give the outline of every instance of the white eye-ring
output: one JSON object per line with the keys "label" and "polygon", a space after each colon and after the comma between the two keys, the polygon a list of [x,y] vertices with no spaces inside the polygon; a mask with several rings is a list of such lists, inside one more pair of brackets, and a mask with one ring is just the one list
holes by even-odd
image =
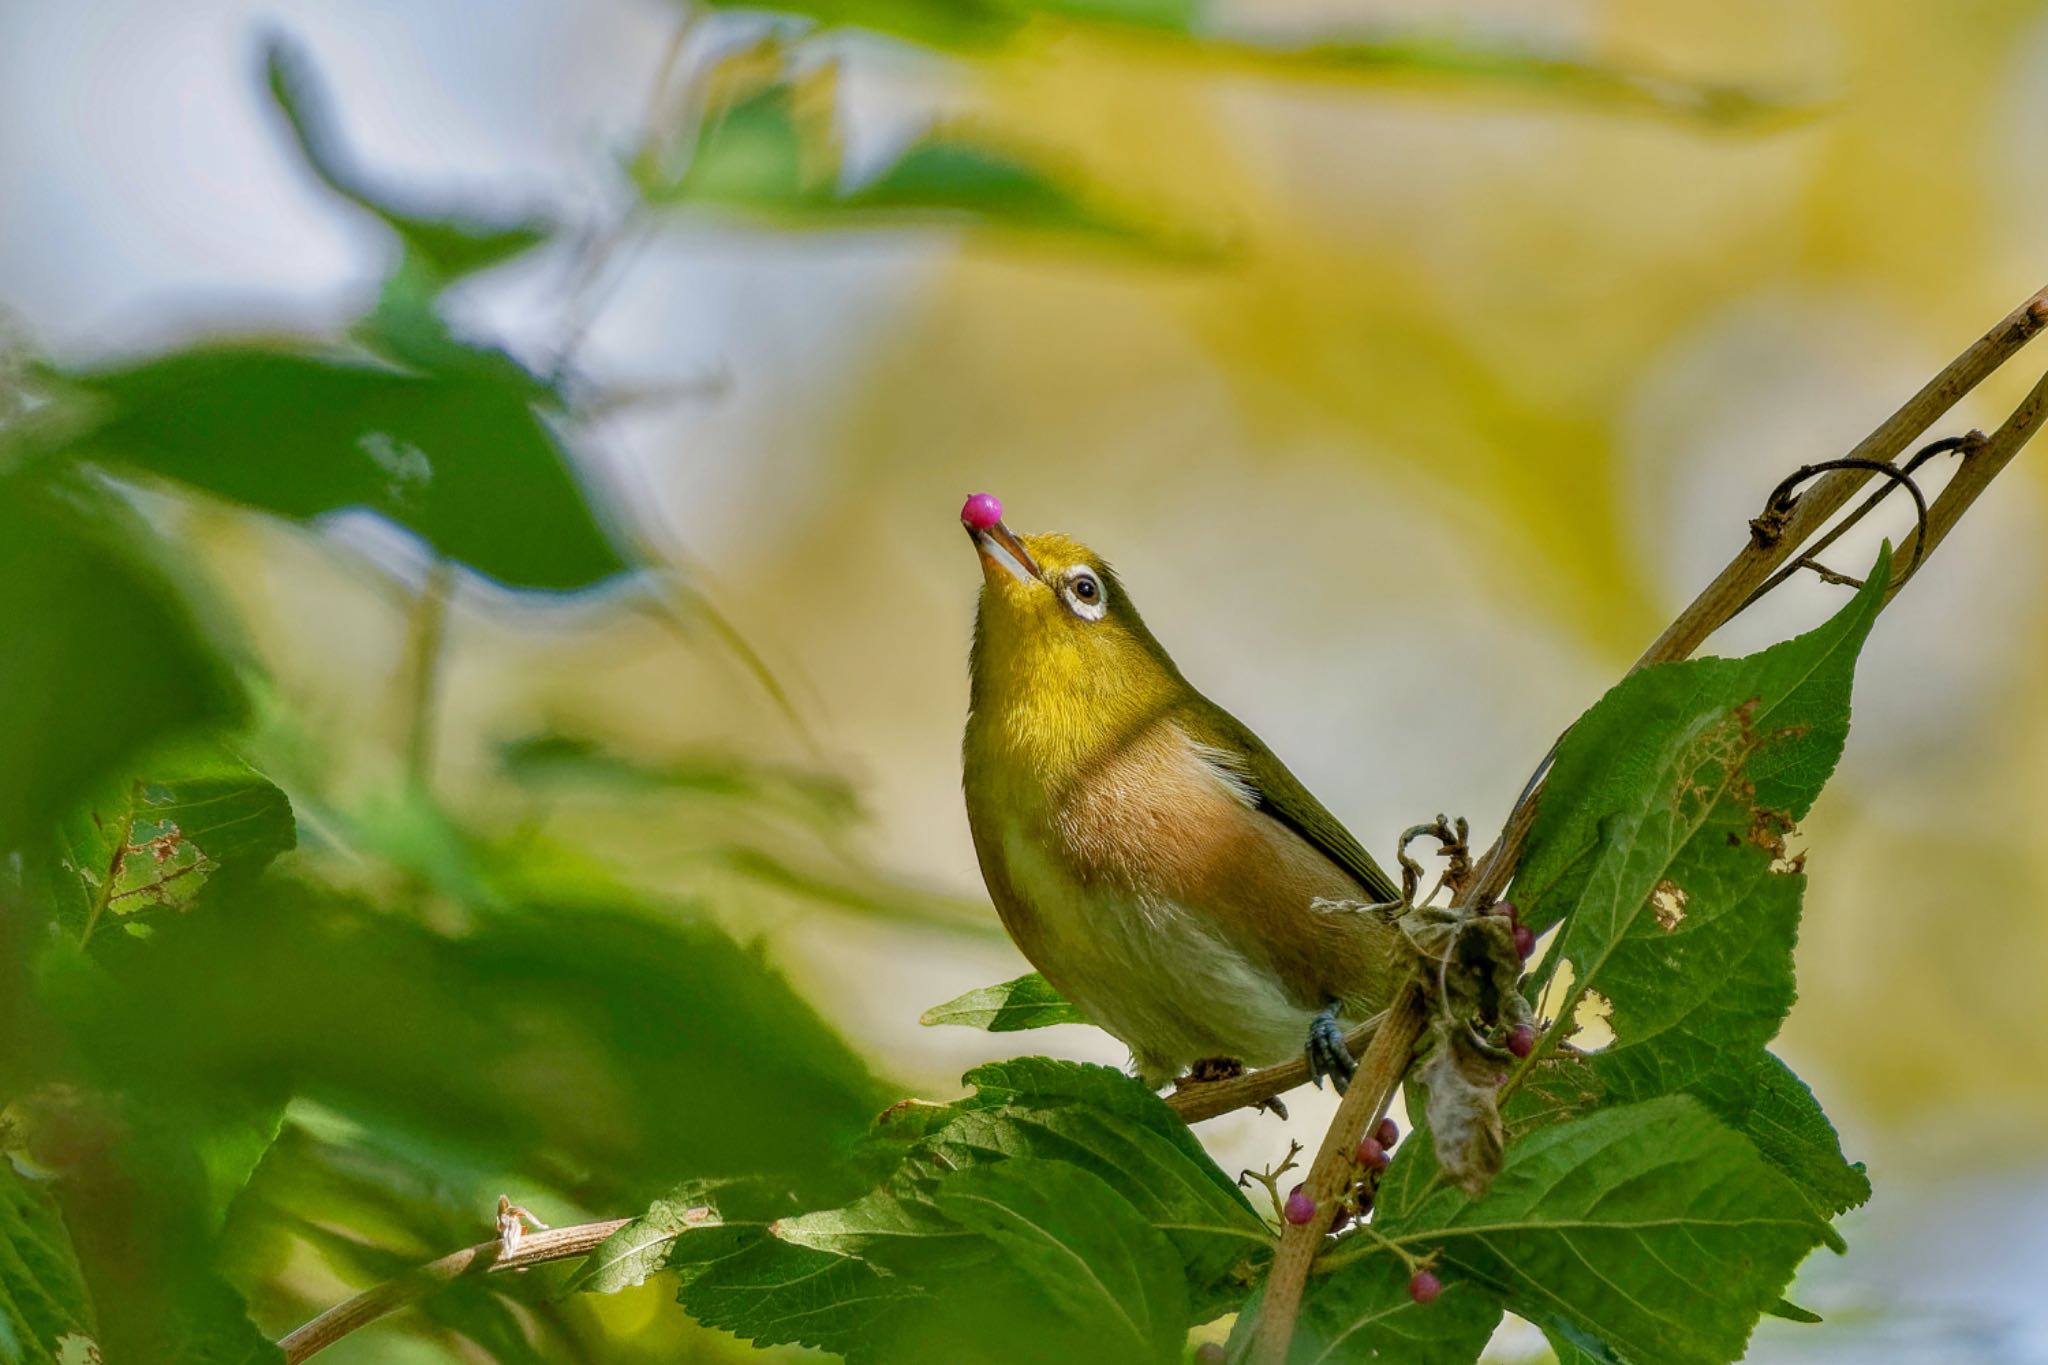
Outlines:
{"label": "white eye-ring", "polygon": [[1084,620],[1097,621],[1103,618],[1106,610],[1107,590],[1095,572],[1085,567],[1076,567],[1066,575],[1062,591],[1063,598],[1072,612]]}

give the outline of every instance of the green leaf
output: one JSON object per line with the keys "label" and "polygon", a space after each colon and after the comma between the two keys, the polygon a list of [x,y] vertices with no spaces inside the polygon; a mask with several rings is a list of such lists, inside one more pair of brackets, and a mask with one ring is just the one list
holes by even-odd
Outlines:
{"label": "green leaf", "polygon": [[91,1342],[95,1332],[94,1317],[77,1257],[57,1206],[46,1189],[18,1174],[5,1158],[0,1158],[0,1359],[32,1365],[54,1365],[82,1348],[73,1343]]}
{"label": "green leaf", "polygon": [[88,483],[25,472],[0,480],[0,697],[0,774],[0,851],[37,841],[91,787],[140,748],[236,718],[243,703],[178,590],[153,566],[149,533],[122,504]]}
{"label": "green leaf", "polygon": [[1644,114],[1722,126],[1767,127],[1812,116],[1818,103],[1734,83],[1688,80],[1575,52],[1522,43],[1447,37],[1438,32],[1351,30],[1298,35],[1227,30],[1205,21],[1210,7],[1195,0],[773,0],[714,0],[714,7],[801,15],[828,26],[855,27],[976,56],[1000,51],[1028,25],[1042,31],[1136,30],[1146,37],[1145,57],[1198,64],[1202,69],[1286,80],[1383,85],[1420,83],[1525,93],[1624,114]]}
{"label": "green leaf", "polygon": [[1034,972],[1004,983],[975,990],[924,1011],[919,1020],[924,1026],[959,1025],[1000,1033],[1089,1021],[1039,974]]}
{"label": "green leaf", "polygon": [[[1059,1162],[1021,1158],[998,1165],[968,1170],[941,1183],[934,1194],[941,1211],[997,1244],[1006,1276],[996,1278],[1021,1290],[1022,1325],[1037,1322],[1032,1358],[1129,1362],[1178,1360],[1188,1330],[1186,1293],[1174,1247],[1102,1178]],[[987,1311],[985,1296],[977,1309]]]}
{"label": "green leaf", "polygon": [[401,239],[409,256],[433,273],[438,285],[499,264],[547,240],[553,229],[538,217],[490,217],[403,206],[398,195],[375,187],[351,164],[334,131],[324,95],[303,52],[281,37],[271,36],[264,49],[265,82],[304,160],[317,178],[337,195],[376,216]]}
{"label": "green leaf", "polygon": [[575,1168],[579,1196],[600,1208],[626,1203],[697,1174],[776,1173],[795,1187],[837,1198],[844,1186],[826,1181],[884,1101],[884,1088],[770,965],[706,922],[658,919],[646,911],[553,905],[468,906],[461,924],[432,929],[310,884],[272,876],[195,915],[165,921],[143,951],[112,956],[65,1010],[93,1076],[130,1094],[313,1099],[356,1122],[464,1157],[479,1167],[551,1180]]}
{"label": "green leaf", "polygon": [[714,1208],[699,1201],[696,1191],[687,1187],[673,1195],[654,1202],[646,1212],[604,1240],[579,1268],[565,1290],[612,1293],[638,1285],[665,1264],[676,1238],[689,1228],[713,1225],[718,1221]]}
{"label": "green leaf", "polygon": [[686,1230],[673,1244],[667,1266],[682,1280],[678,1300],[699,1323],[731,1332],[759,1346],[798,1345],[833,1351],[854,1360],[889,1339],[897,1314],[922,1295],[914,1284],[882,1274],[864,1261],[775,1241],[763,1225],[720,1225]]}
{"label": "green leaf", "polygon": [[[1384,1361],[1410,1365],[1469,1365],[1478,1359],[1502,1319],[1502,1308],[1486,1288],[1469,1282],[1447,1282],[1440,1297],[1430,1305],[1418,1305],[1408,1294],[1409,1269],[1389,1254],[1353,1262],[1311,1283],[1300,1308],[1289,1356],[1290,1365],[1342,1365],[1355,1361]],[[1247,1359],[1264,1291],[1241,1311],[1230,1338],[1232,1359]]]}
{"label": "green leaf", "polygon": [[[867,1158],[885,1173],[875,1190],[841,1207],[773,1217],[772,1227],[690,1230],[679,1236],[670,1264],[686,1277],[682,1300],[700,1319],[763,1344],[797,1342],[879,1361],[1008,1359],[1006,1342],[1022,1342],[1025,1360],[1053,1310],[1044,1296],[1074,1288],[1017,1283],[1022,1261],[1051,1267],[1063,1255],[1052,1245],[1082,1234],[1061,1222],[1050,1240],[1018,1219],[1050,1228],[1053,1217],[1004,1185],[979,1183],[989,1171],[1070,1198],[1104,1228],[1109,1243],[1081,1254],[1109,1256],[1121,1269],[1103,1268],[1104,1282],[1150,1284],[1157,1251],[1166,1250],[1180,1297],[1169,1301],[1156,1285],[1143,1291],[1132,1310],[1142,1336],[1161,1320],[1205,1319],[1235,1307],[1274,1244],[1271,1232],[1170,1108],[1144,1086],[1110,1068],[1027,1057],[970,1072],[977,1093],[948,1105],[908,1103],[889,1109],[876,1124]],[[962,1302],[1016,1315],[1015,1326],[1000,1329],[958,1316]],[[1070,1357],[1099,1358],[1083,1339],[1060,1347]],[[1115,1338],[1125,1360],[1132,1357],[1126,1333]],[[1014,1238],[1036,1239],[1032,1253]]]}
{"label": "green leaf", "polygon": [[771,226],[798,229],[863,229],[924,224],[968,226],[1087,238],[1170,255],[1213,255],[1217,247],[1172,234],[1112,208],[1073,173],[1024,148],[1003,145],[965,126],[938,126],[919,134],[876,170],[852,178],[843,165],[831,82],[815,74],[791,80],[765,80],[752,70],[765,60],[756,50],[735,58],[754,77],[703,119],[691,157],[678,175],[648,163],[635,166],[635,179],[649,202],[729,210]]}
{"label": "green leaf", "polygon": [[627,569],[627,562],[579,486],[566,451],[522,388],[474,372],[410,373],[254,345],[218,345],[177,352],[133,365],[66,375],[74,395],[89,402],[84,427],[54,453],[105,461],[125,470],[167,479],[285,517],[306,521],[350,509],[373,510],[415,533],[437,553],[513,587],[552,590],[588,588]]}
{"label": "green leaf", "polygon": [[105,786],[99,796],[68,816],[60,832],[62,864],[86,910],[85,933],[104,916],[127,917],[158,909],[190,911],[217,878],[247,879],[297,842],[292,811],[283,792],[215,743],[194,741],[165,747],[136,761],[130,774]]}
{"label": "green leaf", "polygon": [[1511,1311],[1538,1318],[1553,1313],[1629,1358],[1713,1365],[1740,1358],[1758,1316],[1776,1303],[1802,1258],[1834,1235],[1792,1182],[1765,1163],[1751,1144],[1686,1095],[1608,1109],[1529,1133],[1510,1146],[1506,1166],[1485,1197],[1474,1202],[1443,1188],[1413,1209],[1381,1217],[1378,1230],[1417,1253],[1442,1248],[1447,1285],[1463,1275],[1495,1290]]}
{"label": "green leaf", "polygon": [[1624,1103],[1677,1092],[1691,1093],[1743,1131],[1830,1214],[1867,1197],[1868,1183],[1842,1159],[1833,1131],[1803,1085],[1763,1050],[1795,999],[1792,958],[1805,873],[1785,839],[1809,810],[1839,758],[1847,733],[1854,660],[1881,604],[1889,569],[1888,551],[1853,601],[1822,627],[1742,660],[1704,659],[1646,669],[1619,684],[1572,728],[1553,767],[1517,886],[1517,899],[1532,929],[1566,921],[1547,970],[1570,963],[1573,994],[1549,1003],[1560,1012],[1587,990],[1606,1000],[1615,1040],[1587,1059],[1555,1062],[1506,1113],[1512,1131],[1601,1103]]}

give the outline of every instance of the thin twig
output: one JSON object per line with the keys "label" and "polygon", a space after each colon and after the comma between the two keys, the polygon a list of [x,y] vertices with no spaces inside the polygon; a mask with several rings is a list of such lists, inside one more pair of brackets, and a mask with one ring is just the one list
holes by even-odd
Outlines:
{"label": "thin twig", "polygon": [[310,1320],[278,1341],[287,1365],[298,1365],[343,1337],[459,1279],[587,1255],[611,1235],[632,1220],[621,1218],[525,1234],[510,1255],[503,1254],[503,1244],[497,1237],[446,1255],[400,1278],[381,1283]]}
{"label": "thin twig", "polygon": [[1254,1365],[1284,1365],[1307,1275],[1329,1227],[1324,1211],[1334,1209],[1354,1178],[1353,1152],[1368,1127],[1379,1119],[1406,1072],[1414,1045],[1424,1029],[1423,992],[1412,982],[1403,989],[1376,1034],[1332,1122],[1303,1186],[1318,1214],[1303,1225],[1285,1224],[1267,1281],[1252,1351]]}

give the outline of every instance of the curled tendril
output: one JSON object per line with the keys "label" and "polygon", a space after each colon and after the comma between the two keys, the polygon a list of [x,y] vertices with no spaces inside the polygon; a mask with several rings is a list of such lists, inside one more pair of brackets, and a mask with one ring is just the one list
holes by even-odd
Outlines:
{"label": "curled tendril", "polygon": [[1929,510],[1925,496],[1911,475],[1930,459],[1957,450],[1967,455],[1985,441],[1984,433],[1974,430],[1959,436],[1946,437],[1923,446],[1902,467],[1891,462],[1849,456],[1802,466],[1779,483],[1767,500],[1764,513],[1751,523],[1753,533],[1765,541],[1781,535],[1788,515],[1797,503],[1797,486],[1824,472],[1856,468],[1884,475],[1888,484],[1863,502],[1812,545],[1759,586],[1742,604],[1745,609],[1802,569],[1817,573],[1824,581],[1860,588],[1860,580],[1827,568],[1816,558],[1895,490],[1903,486],[1914,502],[1917,522],[1912,557],[1898,581],[1901,586],[1918,570],[1927,543]]}

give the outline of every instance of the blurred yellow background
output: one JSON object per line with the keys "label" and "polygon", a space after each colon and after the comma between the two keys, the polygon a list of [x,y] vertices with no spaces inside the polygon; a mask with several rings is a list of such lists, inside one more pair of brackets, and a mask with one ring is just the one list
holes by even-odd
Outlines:
{"label": "blurred yellow background", "polygon": [[[583,325],[574,367],[600,388],[656,391],[588,423],[580,449],[682,586],[539,606],[465,580],[449,628],[436,779],[457,808],[501,831],[536,817],[573,832],[620,877],[706,902],[769,950],[889,1077],[942,1096],[974,1060],[1028,1050],[1122,1062],[1121,1049],[1087,1029],[998,1036],[918,1027],[920,1008],[1023,969],[982,897],[957,789],[967,641],[979,573],[954,520],[966,492],[996,491],[1019,530],[1067,530],[1106,554],[1192,681],[1255,728],[1383,861],[1401,827],[1449,811],[1490,835],[1540,755],[1740,543],[1767,490],[1797,463],[1838,455],[2048,275],[2048,4],[1318,3],[1222,5],[1218,24],[1275,33],[1360,29],[1522,45],[1665,78],[1761,91],[1763,112],[1722,120],[1601,93],[1452,72],[1294,78],[1124,35],[1031,26],[997,56],[952,70],[870,37],[840,39],[838,91],[855,160],[938,109],[1059,155],[1120,208],[1214,254],[1178,256],[933,229],[791,234],[698,219],[662,223],[605,259],[590,289],[556,256],[465,284],[457,309],[538,359]],[[1813,1261],[1793,1295],[1831,1320],[1817,1330],[1766,1320],[1751,1359],[2048,1360],[2048,1033],[2039,1020],[2048,942],[2048,636],[2040,450],[2023,457],[1880,623],[1860,673],[1849,753],[1813,819],[1797,1005],[1779,1045],[1870,1168],[1877,1199],[1844,1222],[1849,1255]],[[554,203],[593,235],[611,221],[609,159],[639,136],[679,11],[656,3],[257,4],[13,0],[0,15],[0,299],[37,343],[65,359],[131,352],[217,326],[329,327],[362,304],[384,264],[370,238],[321,204],[266,122],[249,75],[258,23],[279,22],[319,58],[363,164],[491,201]],[[275,693],[359,794],[391,781],[403,746],[411,552],[349,526],[313,533],[216,507],[187,515]],[[554,726],[650,760],[716,746],[848,778],[869,815],[857,842],[819,855],[836,867],[886,870],[930,891],[925,923],[836,910],[736,875],[686,801],[626,828],[570,801],[539,816],[499,790],[496,746]],[[1319,1134],[1330,1102],[1303,1095],[1291,1124],[1237,1115],[1202,1132],[1231,1171]],[[1716,647],[1744,651],[1819,619],[1843,593],[1802,580],[1732,627]],[[2031,353],[1932,435],[1995,423],[2034,377]],[[791,719],[694,604],[701,594],[789,691]],[[621,1333],[659,1330],[644,1292],[603,1307]],[[1830,555],[1855,573],[1908,513]],[[1518,1334],[1496,1344],[1504,1359],[1542,1350]]]}

